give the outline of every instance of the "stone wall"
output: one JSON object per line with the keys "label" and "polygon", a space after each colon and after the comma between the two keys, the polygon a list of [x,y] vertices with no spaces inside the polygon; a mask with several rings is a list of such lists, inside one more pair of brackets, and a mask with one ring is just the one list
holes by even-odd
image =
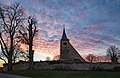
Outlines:
{"label": "stone wall", "polygon": [[[40,63],[42,62],[36,62],[38,63],[34,63],[34,69],[50,69],[65,70],[90,70],[91,68],[94,69],[99,69],[110,70],[117,66],[118,67],[120,67],[120,64],[105,63],[96,63],[92,64],[88,63],[73,63],[69,64],[65,63],[54,63],[44,62]],[[13,70],[24,70],[28,69],[29,65],[28,63],[19,63],[14,65],[13,66]],[[6,67],[3,68],[5,72],[7,69]]]}

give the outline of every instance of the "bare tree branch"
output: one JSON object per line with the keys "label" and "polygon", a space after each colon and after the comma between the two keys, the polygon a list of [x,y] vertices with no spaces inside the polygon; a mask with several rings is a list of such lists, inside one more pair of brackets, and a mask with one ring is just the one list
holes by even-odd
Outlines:
{"label": "bare tree branch", "polygon": [[[1,43],[0,44],[1,44],[3,49],[1,50],[4,50],[3,53],[4,55],[5,53],[6,52],[8,56],[8,70],[12,70],[12,58],[14,51],[14,43],[13,45],[15,38],[14,40],[15,34],[18,30],[20,25],[22,25],[23,17],[24,19],[23,13],[24,15],[24,10],[21,8],[19,3],[16,3],[12,5],[6,5],[0,6],[0,16],[1,24],[3,27],[4,33],[7,34],[8,38],[9,36],[9,43],[8,47],[5,40],[4,42],[4,40],[1,34],[0,33],[0,37]],[[5,47],[5,50],[4,49]]]}
{"label": "bare tree branch", "polygon": [[118,57],[120,53],[120,51],[118,47],[114,46],[110,46],[107,50],[107,56],[111,57],[111,61],[113,62],[117,62],[118,61]]}
{"label": "bare tree branch", "polygon": [[0,59],[4,61],[5,63],[6,64],[7,64],[6,60],[4,58],[0,57]]}

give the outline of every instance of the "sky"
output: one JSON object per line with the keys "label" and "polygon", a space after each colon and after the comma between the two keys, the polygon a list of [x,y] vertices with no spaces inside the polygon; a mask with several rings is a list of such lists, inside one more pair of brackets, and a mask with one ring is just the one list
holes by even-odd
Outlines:
{"label": "sky", "polygon": [[23,7],[28,15],[32,15],[36,17],[38,22],[38,25],[40,30],[36,40],[35,40],[34,44],[34,48],[35,52],[34,59],[39,61],[40,60],[44,60],[48,55],[51,59],[52,58],[60,53],[59,48],[60,50],[60,41],[62,34],[63,28],[63,24],[65,24],[65,25],[67,36],[70,40],[71,43],[76,49],[79,53],[81,55],[85,58],[85,56],[89,54],[100,55],[105,55],[106,53],[107,48],[112,45],[117,45],[115,46],[120,47],[120,0],[0,0],[0,3],[6,4],[8,5],[16,1],[16,2],[20,2]]}

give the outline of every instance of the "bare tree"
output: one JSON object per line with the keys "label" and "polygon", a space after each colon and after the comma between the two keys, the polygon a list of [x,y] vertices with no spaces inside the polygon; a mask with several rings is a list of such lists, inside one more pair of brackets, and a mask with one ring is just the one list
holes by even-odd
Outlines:
{"label": "bare tree", "polygon": [[38,32],[36,24],[37,24],[37,23],[36,19],[30,16],[29,15],[28,22],[28,26],[25,28],[24,26],[23,29],[19,31],[21,35],[21,38],[20,36],[21,41],[29,46],[29,57],[30,67],[29,68],[30,70],[33,69],[33,58],[34,50],[32,48],[33,44],[33,40],[37,33]]}
{"label": "bare tree", "polygon": [[20,43],[16,43],[14,46],[14,50],[12,58],[13,63],[19,62],[20,60],[27,61],[28,61],[28,55],[29,57],[28,53],[23,51],[21,47],[20,49],[21,44]]}
{"label": "bare tree", "polygon": [[[16,3],[12,5],[1,5],[0,8],[0,23],[3,28],[3,29],[0,33],[0,43],[2,51],[2,52],[5,56],[6,58],[7,56],[8,64],[8,71],[12,70],[12,57],[14,50],[14,44],[13,46],[14,38],[15,34],[21,25],[23,20],[24,11],[20,5],[19,3]],[[5,39],[4,41],[4,37],[7,35],[8,36],[10,41],[9,40],[9,44],[6,44]]]}
{"label": "bare tree", "polygon": [[120,55],[120,51],[118,47],[114,46],[110,46],[107,50],[107,56],[109,56],[111,61],[115,63],[118,62],[118,56]]}
{"label": "bare tree", "polygon": [[1,52],[0,53],[0,59],[4,61],[5,64],[7,64],[7,63],[5,55]]}
{"label": "bare tree", "polygon": [[95,56],[92,54],[90,54],[86,56],[86,59],[90,62],[92,63],[95,59]]}
{"label": "bare tree", "polygon": [[[12,63],[15,63],[21,61],[19,60],[28,61],[28,53],[24,52],[21,48],[20,50],[20,47],[18,47],[14,46],[14,49],[12,57]],[[0,52],[0,59],[4,61],[5,65],[6,64],[8,63],[7,58],[3,53],[4,52]],[[17,46],[18,46],[18,45],[17,44]]]}
{"label": "bare tree", "polygon": [[90,70],[92,70],[92,64],[95,59],[95,56],[92,54],[88,54],[86,57],[86,58],[90,63]]}

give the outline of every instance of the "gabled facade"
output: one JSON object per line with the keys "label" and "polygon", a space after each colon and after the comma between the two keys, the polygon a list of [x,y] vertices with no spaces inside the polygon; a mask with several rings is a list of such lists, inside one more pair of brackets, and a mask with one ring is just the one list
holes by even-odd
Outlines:
{"label": "gabled facade", "polygon": [[85,62],[85,61],[81,56],[70,43],[68,38],[67,37],[65,30],[65,27],[63,30],[62,38],[60,42],[60,60],[69,60],[74,61]]}

